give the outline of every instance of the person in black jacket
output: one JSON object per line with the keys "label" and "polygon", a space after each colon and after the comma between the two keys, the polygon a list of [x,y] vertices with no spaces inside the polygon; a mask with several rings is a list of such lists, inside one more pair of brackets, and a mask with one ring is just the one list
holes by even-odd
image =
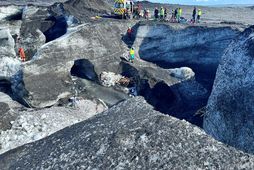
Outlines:
{"label": "person in black jacket", "polygon": [[154,11],[154,15],[155,19],[158,19],[159,17],[159,11],[157,7],[156,7]]}
{"label": "person in black jacket", "polygon": [[175,19],[177,20],[178,10],[178,8],[176,8],[174,12]]}
{"label": "person in black jacket", "polygon": [[196,12],[196,7],[194,7],[192,17],[192,22],[195,23],[196,19],[196,14],[197,10]]}

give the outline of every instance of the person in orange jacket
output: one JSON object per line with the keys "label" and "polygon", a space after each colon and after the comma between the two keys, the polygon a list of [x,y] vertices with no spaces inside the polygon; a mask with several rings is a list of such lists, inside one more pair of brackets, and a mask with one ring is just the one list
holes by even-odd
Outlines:
{"label": "person in orange jacket", "polygon": [[127,32],[128,37],[131,41],[132,37],[132,33],[133,31],[131,27],[128,27]]}
{"label": "person in orange jacket", "polygon": [[26,61],[26,58],[25,53],[23,48],[19,48],[18,53],[19,51],[19,55],[23,63],[24,62]]}

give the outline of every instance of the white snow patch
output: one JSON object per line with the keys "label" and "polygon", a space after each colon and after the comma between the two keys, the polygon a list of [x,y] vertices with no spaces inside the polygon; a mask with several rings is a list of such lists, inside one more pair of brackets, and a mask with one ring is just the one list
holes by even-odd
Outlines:
{"label": "white snow patch", "polygon": [[6,29],[1,29],[0,32],[0,37],[1,41],[0,52],[1,58],[2,56],[7,57],[7,56],[10,57],[14,58],[16,55],[14,48],[15,44],[14,39],[13,39],[11,34],[10,33],[10,29],[6,28],[8,29],[4,28]]}
{"label": "white snow patch", "polygon": [[148,136],[147,138],[146,134],[144,134],[140,136],[141,142],[146,143],[148,142]]}
{"label": "white snow patch", "polygon": [[18,13],[20,11],[20,7],[14,6],[3,6],[1,7],[0,8],[0,20],[2,20],[8,16]]}
{"label": "white snow patch", "polygon": [[40,9],[38,7],[34,6],[28,6],[30,7],[26,6],[23,8],[23,12],[22,19],[29,19],[29,17],[35,15],[33,14],[37,14],[35,13]]}
{"label": "white snow patch", "polygon": [[147,142],[148,144],[149,140],[146,134],[144,134],[140,136],[140,140],[144,147],[146,148],[147,146]]}
{"label": "white snow patch", "polygon": [[67,16],[65,17],[68,25],[68,27],[74,27],[75,25],[75,17],[71,15],[69,16]]}
{"label": "white snow patch", "polygon": [[103,144],[99,147],[101,148],[97,151],[96,155],[102,155],[106,150],[105,144],[104,146]]}
{"label": "white snow patch", "polygon": [[22,105],[17,102],[13,100],[12,99],[10,96],[4,93],[0,92],[0,102],[8,104],[11,109],[14,108],[22,107]]}
{"label": "white snow patch", "polygon": [[13,76],[19,71],[21,70],[21,63],[18,59],[6,57],[2,57],[4,58],[1,58],[0,67],[0,79],[9,79]]}
{"label": "white snow patch", "polygon": [[182,68],[169,69],[169,71],[172,76],[177,78],[187,80],[185,79],[190,79],[195,77],[195,73],[193,72],[191,68],[185,67],[180,67]]}
{"label": "white snow patch", "polygon": [[58,107],[54,107],[47,109],[35,111],[30,111],[22,112],[15,121],[11,122],[12,126],[11,130],[0,131],[0,146],[1,144],[0,154],[1,154],[9,150],[17,147],[46,137],[68,126],[70,126],[79,122],[85,120],[107,109],[102,105],[90,100],[78,100],[77,103],[77,107],[73,108]]}
{"label": "white snow patch", "polygon": [[37,53],[33,56],[33,60],[36,60],[40,58],[43,58],[43,54],[46,50],[47,52],[47,48],[50,48],[52,45],[61,47],[62,48],[68,47],[69,46],[73,44],[77,45],[78,46],[86,46],[85,41],[84,43],[83,39],[77,38],[73,38],[72,35],[77,32],[81,29],[88,24],[84,24],[74,27],[68,28],[66,33],[60,37],[43,45],[38,49]]}
{"label": "white snow patch", "polygon": [[151,163],[156,162],[161,159],[159,155],[157,154],[152,154],[149,158],[149,162]]}

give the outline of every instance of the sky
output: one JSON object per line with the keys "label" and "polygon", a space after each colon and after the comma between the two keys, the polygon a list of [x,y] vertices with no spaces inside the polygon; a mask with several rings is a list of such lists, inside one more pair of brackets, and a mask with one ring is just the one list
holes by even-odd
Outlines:
{"label": "sky", "polygon": [[215,5],[232,4],[254,4],[254,0],[150,0],[148,1],[155,2],[165,3],[174,4],[179,4],[196,5]]}

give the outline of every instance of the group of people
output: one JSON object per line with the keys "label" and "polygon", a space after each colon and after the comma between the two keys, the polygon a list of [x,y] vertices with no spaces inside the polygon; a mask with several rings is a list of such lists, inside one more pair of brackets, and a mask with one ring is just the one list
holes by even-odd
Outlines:
{"label": "group of people", "polygon": [[154,17],[156,20],[160,18],[160,19],[164,19],[167,14],[167,10],[165,7],[165,10],[162,6],[160,10],[156,7],[154,11]]}
{"label": "group of people", "polygon": [[179,23],[182,16],[182,12],[183,12],[182,8],[177,8],[174,10],[172,10],[171,15],[172,13],[170,21],[173,22],[178,22]]}
{"label": "group of people", "polygon": [[139,4],[135,6],[129,5],[131,4],[126,4],[125,18],[128,19],[134,18],[139,19],[141,18],[141,4]]}
{"label": "group of people", "polygon": [[[169,21],[172,22],[176,22],[180,23],[182,21],[188,21],[182,17],[183,11],[183,9],[181,8],[176,8],[174,11],[174,8],[171,12],[171,17]],[[159,9],[156,7],[154,11],[154,17],[157,21],[158,19],[163,20],[167,20],[168,16],[168,12],[167,8],[162,7]],[[200,9],[197,10],[197,9],[195,6],[193,10],[192,19],[190,21],[191,23],[195,23],[195,22],[199,23],[201,18],[202,12],[202,10]]]}
{"label": "group of people", "polygon": [[[162,8],[155,7],[154,12],[154,16],[155,20],[159,20],[168,21],[175,23],[179,22],[177,23],[183,22],[181,23],[187,22],[187,18],[186,20],[182,15],[183,15],[183,9],[179,7],[175,9],[172,9],[171,13],[171,17],[169,16],[168,15],[169,11],[167,8],[161,7]],[[130,16],[132,15],[134,19],[135,18],[139,19],[142,17],[146,19],[149,19],[151,15],[150,16],[150,12],[148,8],[145,8],[143,11],[141,6],[140,2],[138,5],[133,7],[133,11],[130,9],[132,8],[127,8],[127,11],[130,13],[132,11],[132,13],[127,15]],[[202,10],[195,7],[194,8],[192,14],[192,18],[188,21],[191,23],[199,23],[201,18],[202,12]],[[131,17],[126,17],[129,18]]]}
{"label": "group of people", "polygon": [[149,9],[145,8],[144,11],[143,15],[145,19],[149,19],[150,12]]}
{"label": "group of people", "polygon": [[[201,18],[202,12],[202,10],[200,9],[198,9],[198,12],[195,6],[193,10],[192,18],[191,22],[193,23],[198,22],[199,23]],[[197,15],[197,19],[196,17]]]}
{"label": "group of people", "polygon": [[[131,47],[129,53],[129,60],[132,64],[133,63],[135,58],[135,54],[134,47]],[[127,31],[127,35],[130,41],[131,40],[132,40],[133,29],[130,27],[128,27]]]}

